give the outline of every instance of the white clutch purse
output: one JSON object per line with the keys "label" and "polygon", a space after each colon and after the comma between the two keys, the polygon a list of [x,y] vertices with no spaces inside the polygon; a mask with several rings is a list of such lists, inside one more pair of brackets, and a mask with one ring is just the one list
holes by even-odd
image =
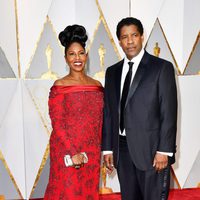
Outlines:
{"label": "white clutch purse", "polygon": [[[66,167],[70,167],[75,165],[73,163],[70,155],[65,155],[64,158],[64,162]],[[88,163],[88,158],[86,153],[84,152],[82,152],[80,153],[84,155],[84,164],[87,163]],[[78,165],[77,168],[79,168]]]}

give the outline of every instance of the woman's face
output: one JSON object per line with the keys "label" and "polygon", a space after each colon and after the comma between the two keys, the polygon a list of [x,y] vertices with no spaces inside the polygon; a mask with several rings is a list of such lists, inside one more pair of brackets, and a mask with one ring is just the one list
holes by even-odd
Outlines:
{"label": "woman's face", "polygon": [[71,44],[67,50],[66,53],[65,57],[66,61],[68,64],[71,70],[78,72],[83,71],[87,60],[87,55],[84,48],[79,44],[79,43],[75,42]]}

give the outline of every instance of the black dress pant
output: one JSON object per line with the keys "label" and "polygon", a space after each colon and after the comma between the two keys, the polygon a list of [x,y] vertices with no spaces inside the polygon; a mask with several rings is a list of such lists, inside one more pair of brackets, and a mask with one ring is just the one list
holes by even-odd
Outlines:
{"label": "black dress pant", "polygon": [[119,160],[117,168],[118,176],[119,179],[122,198],[122,200],[167,200],[169,191],[170,179],[170,166],[169,166],[160,172],[156,172],[153,168],[153,170],[142,171],[136,168],[130,156],[126,140],[126,137],[122,136],[120,136],[119,149]]}

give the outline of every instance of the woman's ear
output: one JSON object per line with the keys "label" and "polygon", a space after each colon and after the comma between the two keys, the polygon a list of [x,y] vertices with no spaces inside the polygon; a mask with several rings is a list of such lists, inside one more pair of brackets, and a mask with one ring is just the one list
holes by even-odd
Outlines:
{"label": "woman's ear", "polygon": [[86,59],[88,60],[88,52],[84,55],[86,55]]}

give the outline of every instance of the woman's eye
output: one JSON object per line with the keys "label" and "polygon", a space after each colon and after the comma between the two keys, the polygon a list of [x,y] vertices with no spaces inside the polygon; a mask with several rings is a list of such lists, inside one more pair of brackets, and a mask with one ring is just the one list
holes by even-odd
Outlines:
{"label": "woman's eye", "polygon": [[70,52],[69,55],[72,56],[75,54],[72,52]]}

